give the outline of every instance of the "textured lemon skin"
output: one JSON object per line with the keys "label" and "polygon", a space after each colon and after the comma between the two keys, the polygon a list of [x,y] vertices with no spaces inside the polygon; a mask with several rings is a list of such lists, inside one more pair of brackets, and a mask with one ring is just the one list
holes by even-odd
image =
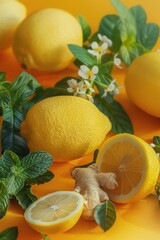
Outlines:
{"label": "textured lemon skin", "polygon": [[21,65],[29,69],[35,69],[41,71],[55,72],[61,70],[65,68],[72,62],[74,58],[67,45],[70,44],[74,44],[82,46],[82,30],[80,25],[76,19],[69,13],[65,11],[58,9],[50,8],[48,9],[44,9],[34,13],[29,16],[21,23],[16,32],[14,37],[13,44],[13,50],[17,58]]}
{"label": "textured lemon skin", "polygon": [[0,51],[3,51],[10,47],[11,47],[12,43],[13,36],[18,26],[26,16],[26,7],[21,3],[17,1],[5,0],[1,0],[0,3]]}
{"label": "textured lemon skin", "polygon": [[60,96],[56,97],[52,97],[41,101],[32,107],[27,114],[25,121],[21,124],[21,134],[27,141],[28,146],[31,151],[40,150],[44,150],[49,152],[53,157],[54,161],[65,161],[79,158],[93,151],[101,144],[104,139],[106,135],[111,129],[111,124],[108,118],[98,110],[96,106],[92,103],[82,98],[73,96]]}
{"label": "textured lemon skin", "polygon": [[125,81],[126,91],[128,96],[132,102],[144,111],[154,116],[159,117],[160,117],[160,103],[159,99],[160,87],[160,53],[154,52],[149,52],[135,59],[129,67],[127,72]]}
{"label": "textured lemon skin", "polygon": [[104,142],[101,148],[97,157],[97,160],[98,168],[100,172],[104,172],[103,165],[102,167],[103,156],[105,152],[105,150],[109,148],[115,143],[119,142],[128,141],[130,142],[140,150],[142,155],[143,155],[145,163],[144,164],[145,167],[144,172],[144,178],[142,183],[136,190],[133,194],[129,194],[125,196],[125,195],[121,197],[113,194],[109,194],[110,199],[115,202],[120,203],[127,203],[134,202],[140,200],[153,193],[155,188],[155,185],[157,181],[160,169],[159,162],[157,155],[151,146],[144,141],[138,137],[130,134],[124,133],[123,134],[119,134],[115,136],[111,137],[111,138]]}
{"label": "textured lemon skin", "polygon": [[[55,223],[48,224],[50,223],[45,224],[41,223],[41,224],[37,222],[38,223],[33,222],[27,215],[29,214],[26,212],[30,211],[30,207],[31,209],[32,205],[29,206],[27,210],[26,210],[24,215],[26,220],[31,227],[38,232],[43,233],[49,234],[52,233],[65,232],[72,228],[78,221],[82,214],[84,206],[83,202],[84,202],[82,195],[78,194],[80,193],[71,192],[71,194],[75,194],[79,196],[79,205],[77,209],[74,214],[70,217],[69,217],[62,221]],[[50,193],[49,195],[51,195]],[[56,192],[55,193],[56,195]],[[53,194],[54,196],[54,193]]]}

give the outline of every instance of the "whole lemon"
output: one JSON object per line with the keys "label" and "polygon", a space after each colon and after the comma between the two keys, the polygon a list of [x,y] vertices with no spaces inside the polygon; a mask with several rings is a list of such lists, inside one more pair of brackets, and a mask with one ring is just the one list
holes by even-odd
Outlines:
{"label": "whole lemon", "polygon": [[44,9],[34,13],[29,16],[21,23],[16,32],[13,42],[13,49],[16,56],[21,65],[26,68],[31,69],[35,69],[41,71],[55,72],[61,70],[65,68],[73,61],[74,57],[68,48],[67,44],[75,44],[81,46],[82,44],[82,30],[80,25],[76,19],[69,13],[65,11],[58,9],[51,8],[47,9]]}
{"label": "whole lemon", "polygon": [[6,0],[0,0],[0,51],[1,51],[5,50],[11,46],[13,37],[14,34],[16,29],[20,23],[26,16],[26,7],[21,3],[15,0],[16,1]]}
{"label": "whole lemon", "polygon": [[159,117],[160,117],[160,53],[156,52],[150,52],[136,58],[131,64],[128,69],[128,72],[127,72],[125,81],[126,91],[131,101],[140,108],[144,111],[154,116]]}
{"label": "whole lemon", "polygon": [[64,161],[76,159],[81,157],[91,152],[97,148],[101,143],[104,139],[106,135],[111,129],[111,124],[108,118],[102,113],[98,109],[94,104],[87,100],[79,97],[73,96],[58,96],[56,97],[51,97],[41,101],[34,105],[28,112],[25,120],[21,126],[21,134],[27,141],[28,146],[31,151],[40,150],[44,150],[48,152],[53,155],[54,161]]}

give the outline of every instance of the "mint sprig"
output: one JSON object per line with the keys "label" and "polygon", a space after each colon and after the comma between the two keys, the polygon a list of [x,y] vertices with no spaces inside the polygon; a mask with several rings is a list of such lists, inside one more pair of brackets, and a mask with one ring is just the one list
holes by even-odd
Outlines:
{"label": "mint sprig", "polygon": [[14,226],[15,227],[10,227],[0,232],[0,240],[16,240],[18,236],[18,228]]}
{"label": "mint sprig", "polygon": [[107,36],[111,39],[113,43],[111,48],[110,48],[113,53],[118,52],[123,62],[128,66],[129,66],[134,59],[139,56],[149,51],[153,48],[157,41],[159,36],[159,26],[154,23],[147,23],[147,15],[144,9],[139,5],[134,6],[129,9],[119,0],[110,0],[111,3],[117,11],[118,15],[107,15],[103,17],[100,23],[98,31],[102,34]]}
{"label": "mint sprig", "polygon": [[[28,155],[20,160],[20,158],[15,153],[10,150],[5,150],[4,154],[0,158],[0,174],[0,189],[0,219],[5,215],[8,208],[10,199],[14,197],[16,198],[23,209],[26,209],[32,202],[36,200],[36,197],[32,194],[31,184],[39,184],[44,183],[50,181],[54,177],[53,173],[48,170],[52,163],[52,159],[51,155],[46,152],[42,151],[33,152]],[[40,180],[41,176],[43,180]]]}

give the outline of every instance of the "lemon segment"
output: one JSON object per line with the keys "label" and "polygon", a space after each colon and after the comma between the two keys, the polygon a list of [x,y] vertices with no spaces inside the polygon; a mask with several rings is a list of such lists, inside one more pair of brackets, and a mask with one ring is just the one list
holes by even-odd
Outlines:
{"label": "lemon segment", "polygon": [[74,226],[76,224],[80,217],[82,213],[83,209],[83,196],[75,192],[65,191],[57,191],[59,192],[52,193],[44,196],[40,198],[34,202],[29,206],[25,212],[24,216],[26,220],[32,228],[39,232],[44,233],[49,233],[64,232],[68,230]]}
{"label": "lemon segment", "polygon": [[28,112],[25,120],[21,126],[21,134],[27,141],[28,146],[31,151],[42,150],[49,152],[53,157],[54,161],[62,162],[76,159],[88,154],[95,150],[102,142],[107,134],[111,129],[111,124],[109,119],[102,113],[98,109],[94,104],[87,100],[79,97],[73,96],[60,96],[56,97],[51,97],[41,101],[33,106]]}
{"label": "lemon segment", "polygon": [[159,163],[158,158],[155,152],[150,145],[149,145],[141,139],[133,135],[124,133],[125,134],[119,134],[111,138],[104,143],[98,155],[97,160],[98,168],[100,172],[114,172],[117,177],[118,187],[115,189],[108,192],[110,199],[115,202],[122,203],[126,203],[136,201],[141,199],[152,193],[154,189],[158,177],[159,171]]}

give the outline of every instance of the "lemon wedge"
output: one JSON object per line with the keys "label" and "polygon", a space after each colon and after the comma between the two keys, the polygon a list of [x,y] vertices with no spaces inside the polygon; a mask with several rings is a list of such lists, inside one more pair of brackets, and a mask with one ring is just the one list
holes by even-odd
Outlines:
{"label": "lemon wedge", "polygon": [[74,226],[76,224],[80,217],[82,213],[83,209],[83,197],[79,194],[75,192],[67,191],[59,191],[44,196],[40,198],[31,204],[26,210],[24,216],[26,220],[33,229],[39,232],[47,234],[49,233],[64,232],[68,230]]}
{"label": "lemon wedge", "polygon": [[117,177],[118,186],[116,189],[108,191],[109,198],[113,201],[119,203],[126,203],[136,201],[144,198],[153,192],[155,187],[159,172],[159,163],[158,158],[155,152],[150,145],[138,137],[133,135],[124,133],[112,137],[105,142],[101,148],[97,157],[97,163],[99,172],[114,172]]}

